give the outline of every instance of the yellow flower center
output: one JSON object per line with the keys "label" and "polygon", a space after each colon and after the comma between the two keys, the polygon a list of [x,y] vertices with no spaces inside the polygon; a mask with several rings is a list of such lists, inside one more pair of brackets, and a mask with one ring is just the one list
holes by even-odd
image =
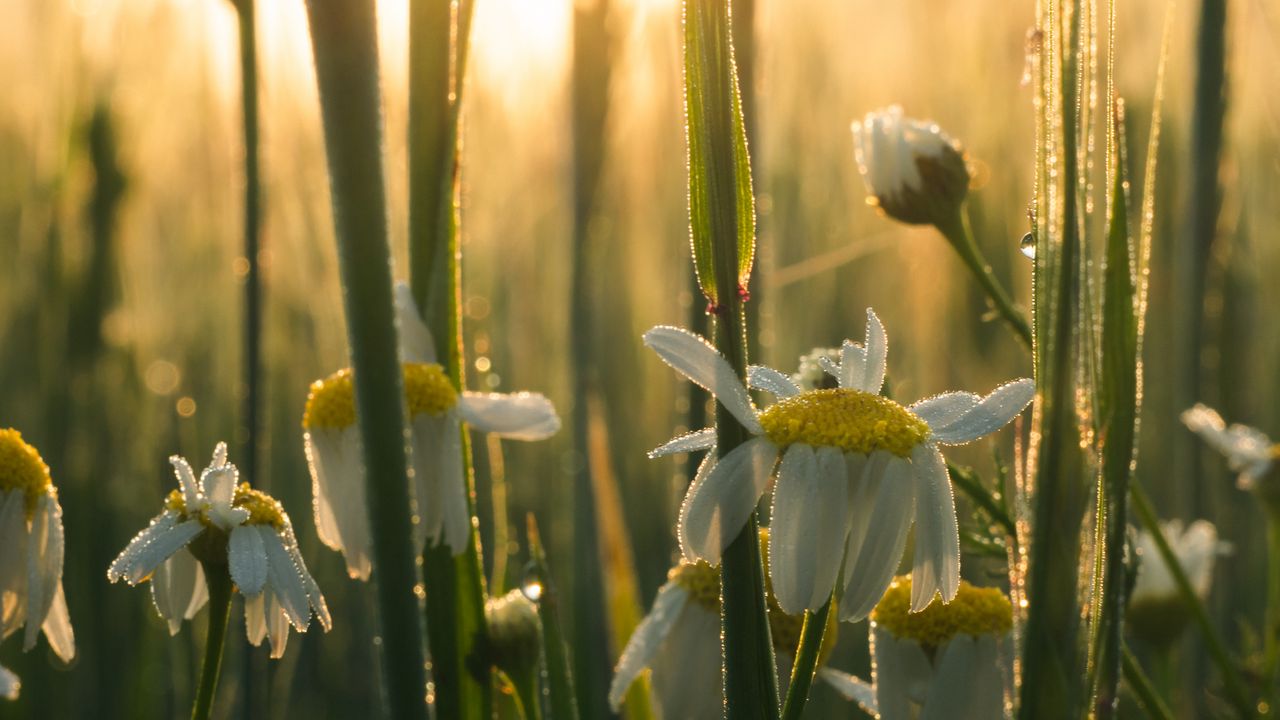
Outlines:
{"label": "yellow flower center", "polygon": [[[347,428],[355,423],[355,411],[353,373],[349,367],[338,371],[326,378],[312,382],[306,403],[303,420],[303,428]],[[404,363],[402,367],[406,403],[410,418],[422,413],[440,415],[452,408],[457,402],[457,393],[441,365],[436,364]]]}
{"label": "yellow flower center", "polygon": [[698,561],[693,563],[683,562],[669,572],[669,578],[686,590],[692,600],[711,612],[719,613],[720,605],[720,570],[704,561]]}
{"label": "yellow flower center", "polygon": [[49,469],[35,448],[24,441],[19,431],[12,429],[0,429],[0,491],[20,491],[25,494],[26,511],[29,518],[33,512],[40,497],[50,490],[52,483]]}
{"label": "yellow flower center", "polygon": [[[268,525],[278,530],[283,529],[286,524],[286,515],[281,503],[265,492],[254,489],[247,483],[241,483],[235,489],[232,503],[233,507],[244,508],[250,513],[245,525]],[[164,503],[165,508],[182,516],[188,516],[189,510],[181,490],[175,489],[168,494]],[[205,524],[210,524],[203,514],[198,514],[198,519]]]}
{"label": "yellow flower center", "polygon": [[882,599],[871,614],[871,620],[900,639],[910,639],[929,649],[934,649],[957,635],[1003,635],[1012,629],[1012,607],[1007,597],[998,588],[978,588],[962,580],[958,592],[953,602],[944,604],[935,599],[928,607],[917,613],[911,613],[911,580],[908,575],[895,579]]}
{"label": "yellow flower center", "polygon": [[868,454],[876,450],[884,450],[904,458],[929,436],[930,430],[926,422],[902,406],[887,398],[851,388],[838,388],[807,391],[779,401],[760,412],[759,419],[767,438],[782,450],[795,442],[817,447],[835,447],[847,452]]}

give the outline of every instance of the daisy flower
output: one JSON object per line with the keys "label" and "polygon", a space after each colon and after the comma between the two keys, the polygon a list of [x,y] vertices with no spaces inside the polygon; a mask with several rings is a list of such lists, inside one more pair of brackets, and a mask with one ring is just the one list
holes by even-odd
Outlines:
{"label": "daisy flower", "polygon": [[[553,405],[541,394],[522,392],[509,394],[458,392],[435,357],[431,335],[422,320],[407,284],[397,283],[395,293],[411,448],[412,487],[418,514],[414,527],[417,546],[443,541],[457,556],[467,548],[471,524],[461,446],[461,424],[504,438],[529,441],[545,439],[557,432],[561,424]],[[367,580],[372,569],[370,533],[360,432],[356,421],[352,370],[344,369],[312,384],[303,415],[304,439],[312,480],[317,530],[323,543],[343,553],[350,577]]]}
{"label": "daisy flower", "polygon": [[[945,603],[955,596],[959,585],[960,556],[957,521],[949,475],[939,446],[968,443],[1002,428],[1030,402],[1035,392],[1032,380],[1022,379],[999,387],[984,398],[964,391],[941,394],[906,407],[879,395],[886,369],[887,339],[878,317],[868,308],[865,347],[845,341],[838,364],[827,359],[822,365],[838,382],[837,388],[803,391],[781,372],[760,366],[749,367],[748,383],[777,397],[776,403],[758,411],[730,365],[706,340],[681,328],[657,327],[644,334],[645,343],[677,371],[713,394],[753,437],[721,457],[707,453],[681,507],[678,535],[684,558],[718,564],[723,549],[739,533],[776,472],[769,553],[776,562],[770,577],[781,608],[790,614],[821,607],[831,595],[844,566],[840,619],[852,621],[865,617],[884,593],[899,563],[913,518],[916,526],[912,608],[921,611],[940,590]],[[715,431],[709,428],[677,438],[649,453],[652,458],[678,452],[715,449]]]}
{"label": "daisy flower", "polygon": [[970,178],[960,146],[935,124],[904,117],[900,106],[869,112],[863,120],[852,124],[856,160],[868,192],[870,201],[894,219],[911,224],[935,224],[948,218],[966,197]]}
{"label": "daisy flower", "polygon": [[1202,404],[1198,404],[1182,413],[1181,418],[1184,424],[1227,458],[1229,467],[1239,474],[1237,482],[1239,488],[1246,490],[1252,489],[1257,480],[1265,476],[1280,455],[1280,445],[1274,445],[1266,435],[1257,429],[1239,424],[1228,426],[1216,411]]}
{"label": "daisy flower", "polygon": [[[1153,645],[1164,645],[1178,637],[1190,618],[1189,612],[1151,533],[1143,529],[1137,535],[1136,552],[1139,559],[1136,581],[1130,595],[1128,613],[1129,628],[1139,637]],[[1192,586],[1201,599],[1208,597],[1216,557],[1229,551],[1229,544],[1219,541],[1215,525],[1205,520],[1197,520],[1185,528],[1179,520],[1161,522],[1161,529]]]}
{"label": "daisy flower", "polygon": [[818,675],[849,700],[856,701],[869,713],[882,720],[989,720],[1009,717],[1005,697],[1010,681],[1009,664],[1011,648],[1012,608],[1006,596],[996,588],[977,588],[963,581],[954,600],[948,604],[933,603],[921,612],[911,611],[911,578],[903,577],[895,581],[871,615],[871,640],[873,683],[867,683],[855,677],[830,668],[821,668]]}
{"label": "daisy flower", "polygon": [[16,700],[21,686],[18,678],[13,672],[0,665],[0,697],[9,700]]}
{"label": "daisy flower", "polygon": [[[703,561],[683,561],[668,572],[668,580],[659,590],[651,610],[633,633],[618,662],[609,692],[609,702],[614,712],[620,712],[630,686],[647,668],[650,672],[653,698],[663,718],[720,718],[723,711],[720,627],[720,573],[718,568]],[[790,665],[803,628],[803,616],[786,614],[779,606],[767,582],[768,616],[774,648],[779,657],[780,687],[785,688],[790,675]],[[829,618],[817,664],[822,667],[834,649],[838,634],[837,614],[832,612]],[[761,529],[762,557],[768,566],[768,530]]]}
{"label": "daisy flower", "polygon": [[[57,656],[68,663],[75,657],[74,635],[70,622],[62,584],[64,545],[62,512],[49,470],[36,449],[24,441],[20,433],[13,429],[0,429],[0,639],[6,638],[25,626],[23,646],[24,652],[34,648],[41,630]],[[15,676],[12,692],[18,692]]]}
{"label": "daisy flower", "polygon": [[306,632],[313,612],[326,632],[331,628],[331,618],[320,589],[308,571],[298,546],[290,520],[278,500],[239,481],[237,468],[228,462],[225,443],[216,445],[212,461],[197,479],[187,461],[178,455],[170,457],[180,488],[167,495],[163,511],[135,536],[108,568],[107,577],[112,582],[123,580],[132,586],[150,579],[154,605],[175,635],[184,619],[190,619],[208,601],[207,572],[227,572],[244,597],[246,631],[249,641],[256,646],[269,637],[273,659],[284,655],[290,624],[299,632]]}

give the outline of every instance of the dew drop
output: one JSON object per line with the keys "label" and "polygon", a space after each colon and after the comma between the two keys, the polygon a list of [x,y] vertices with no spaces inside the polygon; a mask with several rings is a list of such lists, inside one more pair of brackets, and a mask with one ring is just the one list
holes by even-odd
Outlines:
{"label": "dew drop", "polygon": [[534,566],[530,565],[525,571],[520,588],[523,595],[529,600],[535,603],[539,601],[544,592],[544,585],[541,575]]}
{"label": "dew drop", "polygon": [[1023,237],[1020,243],[1020,250],[1023,255],[1030,259],[1034,260],[1036,256],[1036,239],[1033,233],[1028,232]]}

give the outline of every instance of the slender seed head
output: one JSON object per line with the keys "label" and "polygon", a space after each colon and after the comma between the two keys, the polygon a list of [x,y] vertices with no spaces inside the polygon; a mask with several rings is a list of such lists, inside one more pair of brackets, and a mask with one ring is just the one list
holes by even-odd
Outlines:
{"label": "slender seed head", "polygon": [[[353,374],[350,368],[345,368],[311,384],[304,412],[303,425],[304,429],[323,428],[341,429],[355,424],[355,411]],[[432,363],[404,363],[402,367],[406,404],[410,418],[422,413],[441,415],[457,404],[457,394],[442,366]]]}
{"label": "slender seed head", "polygon": [[1002,636],[1012,629],[1012,607],[1007,597],[998,588],[978,588],[962,580],[955,600],[945,604],[936,599],[925,609],[917,613],[911,613],[911,580],[909,576],[895,578],[882,600],[871,613],[871,620],[898,638],[914,640],[928,650],[933,650],[957,635],[991,635]]}
{"label": "slender seed head", "polygon": [[807,391],[779,401],[760,412],[759,419],[768,439],[782,450],[796,442],[816,447],[833,447],[849,452],[868,454],[876,450],[884,450],[903,458],[909,457],[912,450],[928,438],[930,431],[928,424],[904,407],[887,398],[851,388],[839,388]]}
{"label": "slender seed head", "polygon": [[0,429],[0,491],[20,491],[24,493],[26,502],[26,511],[29,518],[34,511],[39,498],[52,489],[52,483],[49,469],[35,448],[23,440],[20,432],[14,429]]}

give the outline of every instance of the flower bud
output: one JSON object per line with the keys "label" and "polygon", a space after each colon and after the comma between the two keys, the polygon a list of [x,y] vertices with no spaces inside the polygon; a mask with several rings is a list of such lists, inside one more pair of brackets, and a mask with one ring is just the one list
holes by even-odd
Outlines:
{"label": "flower bud", "polygon": [[970,176],[960,147],[935,124],[904,118],[900,107],[894,107],[869,113],[862,121],[852,123],[856,159],[872,203],[892,218],[908,224],[941,224],[951,221],[967,194]]}
{"label": "flower bud", "polygon": [[536,670],[541,656],[541,625],[536,605],[519,589],[514,589],[501,597],[487,600],[485,611],[492,654],[492,663],[513,679],[525,677]]}

